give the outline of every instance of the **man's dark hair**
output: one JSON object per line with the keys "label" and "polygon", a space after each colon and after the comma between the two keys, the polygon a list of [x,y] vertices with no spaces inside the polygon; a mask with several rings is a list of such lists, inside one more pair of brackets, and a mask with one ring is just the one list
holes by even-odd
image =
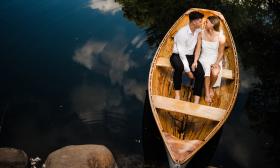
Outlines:
{"label": "man's dark hair", "polygon": [[197,19],[202,19],[204,16],[205,15],[199,12],[195,11],[193,13],[192,11],[189,15],[189,18],[190,22],[191,22]]}

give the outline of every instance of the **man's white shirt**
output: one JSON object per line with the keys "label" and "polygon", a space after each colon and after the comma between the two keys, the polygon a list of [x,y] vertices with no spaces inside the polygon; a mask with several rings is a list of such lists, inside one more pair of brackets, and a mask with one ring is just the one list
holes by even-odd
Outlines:
{"label": "man's white shirt", "polygon": [[186,57],[186,55],[192,55],[194,54],[194,50],[197,42],[197,38],[200,31],[201,33],[201,29],[196,29],[193,34],[190,29],[189,25],[187,25],[183,27],[175,34],[174,39],[173,53],[178,54],[179,54],[181,60],[182,60],[184,67],[184,71],[186,72],[190,72],[190,69],[188,61]]}

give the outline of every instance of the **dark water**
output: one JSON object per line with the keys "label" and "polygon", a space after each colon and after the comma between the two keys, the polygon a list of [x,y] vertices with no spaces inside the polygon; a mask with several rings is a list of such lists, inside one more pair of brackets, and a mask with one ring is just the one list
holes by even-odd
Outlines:
{"label": "dark water", "polygon": [[[254,0],[242,2],[225,0],[185,1],[165,0],[167,1],[149,0],[138,1],[134,0],[103,0],[78,0],[74,1],[62,0],[0,0],[0,75],[1,79],[0,98],[0,120],[1,124],[0,141],[1,147],[13,147],[22,149],[31,157],[38,156],[45,159],[50,152],[67,145],[78,144],[103,144],[110,147],[121,167],[164,167],[167,162],[164,154],[155,156],[151,153],[156,152],[162,154],[160,140],[146,129],[150,122],[143,122],[143,115],[147,108],[145,101],[148,74],[151,60],[158,45],[169,28],[184,11],[191,7],[208,8],[221,11],[224,15],[231,29],[237,47],[240,65],[241,85],[236,105],[221,133],[216,139],[208,152],[197,159],[209,158],[211,165],[228,168],[276,167],[280,160],[279,111],[279,63],[275,60],[279,57],[280,37],[280,14],[279,1],[267,0]],[[155,142],[159,147],[151,150],[151,145]]]}

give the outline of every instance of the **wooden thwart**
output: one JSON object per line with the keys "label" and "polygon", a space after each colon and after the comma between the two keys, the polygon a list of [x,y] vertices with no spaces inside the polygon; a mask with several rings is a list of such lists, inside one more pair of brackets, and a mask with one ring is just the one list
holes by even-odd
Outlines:
{"label": "wooden thwart", "polygon": [[[162,67],[169,67],[167,68],[171,67],[171,65],[168,57],[158,57],[158,59],[156,63],[157,66]],[[234,79],[233,76],[232,70],[227,69],[223,69],[222,72],[222,78],[230,79]]]}
{"label": "wooden thwart", "polygon": [[193,103],[175,99],[157,95],[152,95],[152,100],[155,107],[161,109],[170,111],[175,112],[177,112],[193,116],[207,119],[216,121],[220,121],[224,118],[226,110],[225,109],[217,108],[209,106],[198,104]]}

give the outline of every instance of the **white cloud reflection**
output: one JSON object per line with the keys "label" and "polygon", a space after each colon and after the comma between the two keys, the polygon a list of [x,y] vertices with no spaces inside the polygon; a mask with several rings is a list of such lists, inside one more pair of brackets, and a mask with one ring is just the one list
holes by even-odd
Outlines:
{"label": "white cloud reflection", "polygon": [[102,42],[96,42],[88,41],[83,47],[75,51],[75,56],[74,54],[73,60],[85,66],[86,68],[91,69],[93,68],[96,62],[94,59],[93,55],[96,55],[100,53],[104,50],[104,48],[106,45],[106,43]]}
{"label": "white cloud reflection", "polygon": [[144,102],[145,94],[144,96],[145,92],[146,85],[140,83],[133,79],[128,79],[127,81],[126,79],[124,86],[124,90],[127,95],[133,95],[139,100],[142,102]]}
{"label": "white cloud reflection", "polygon": [[103,71],[103,74],[105,70],[105,72],[110,78],[112,83],[115,84],[115,83],[122,84],[123,78],[124,73],[130,69],[130,68],[135,66],[136,64],[132,59],[131,61],[130,57],[129,53],[124,52],[125,48],[112,47],[115,45],[119,45],[117,44],[112,44],[106,45],[106,43],[104,42],[96,42],[89,40],[85,45],[79,49],[75,50],[75,55],[73,56],[73,60],[81,64],[90,70],[94,70],[99,72]]}
{"label": "white cloud reflection", "polygon": [[109,13],[114,14],[119,11],[121,10],[121,5],[113,0],[91,0],[90,3],[90,7],[93,9],[95,9],[100,11],[104,13]]}
{"label": "white cloud reflection", "polygon": [[91,124],[102,123],[106,122],[105,125],[113,132],[119,132],[126,127],[126,113],[131,111],[127,107],[127,103],[123,97],[133,97],[140,102],[144,102],[146,86],[145,82],[135,79],[133,73],[137,73],[138,68],[141,67],[133,59],[135,54],[134,50],[142,47],[144,42],[142,35],[137,38],[127,39],[125,31],[121,29],[110,41],[95,40],[91,39],[86,42],[74,52],[73,60],[99,76],[109,79],[111,84],[106,84],[98,78],[89,80],[92,82],[85,82],[74,90],[72,97],[73,110],[78,113],[79,116],[83,122]]}
{"label": "white cloud reflection", "polygon": [[123,84],[124,74],[126,72],[131,68],[136,66],[136,64],[130,57],[130,53],[126,53],[125,51],[125,47],[123,48],[115,48],[111,47],[111,48],[108,47],[104,53],[102,58],[107,65],[109,70],[109,76],[113,84],[117,83],[121,85]]}
{"label": "white cloud reflection", "polygon": [[132,60],[131,55],[131,51],[126,51],[127,47],[127,44],[124,44],[120,38],[122,37],[118,37],[110,43],[105,42],[88,40],[85,45],[75,51],[73,58],[74,61],[79,63],[90,70],[92,70],[109,78],[112,84],[118,84],[123,87],[125,94],[128,95],[135,96],[139,101],[143,102],[145,95],[145,89],[146,85],[142,83],[137,81],[134,79],[124,78],[125,73],[129,71],[132,67],[137,67],[137,64]]}
{"label": "white cloud reflection", "polygon": [[145,36],[142,35],[138,35],[134,37],[134,38],[131,42],[136,48],[140,48],[144,43],[146,39]]}

